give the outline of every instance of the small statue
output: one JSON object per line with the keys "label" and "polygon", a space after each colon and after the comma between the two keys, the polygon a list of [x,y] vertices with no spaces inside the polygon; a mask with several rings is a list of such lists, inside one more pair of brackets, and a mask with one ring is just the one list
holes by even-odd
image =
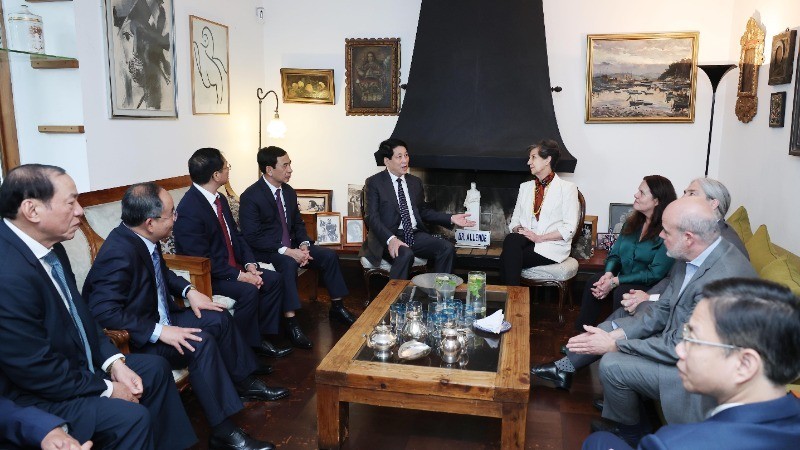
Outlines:
{"label": "small statue", "polygon": [[481,196],[480,191],[477,190],[476,183],[472,182],[470,188],[467,192],[464,204],[466,211],[470,216],[469,219],[475,222],[475,225],[470,227],[464,227],[464,229],[477,231],[479,230],[480,216],[480,200]]}

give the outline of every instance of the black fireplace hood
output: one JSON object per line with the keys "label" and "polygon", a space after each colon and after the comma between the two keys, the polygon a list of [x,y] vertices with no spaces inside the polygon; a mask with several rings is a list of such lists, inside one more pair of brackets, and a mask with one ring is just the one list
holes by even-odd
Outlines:
{"label": "black fireplace hood", "polygon": [[543,139],[554,139],[562,145],[562,157],[555,170],[561,172],[573,172],[577,162],[563,144],[554,113],[548,64],[542,4],[542,0],[423,0],[404,102],[392,136],[408,142],[411,166],[421,168],[527,171],[525,148]]}

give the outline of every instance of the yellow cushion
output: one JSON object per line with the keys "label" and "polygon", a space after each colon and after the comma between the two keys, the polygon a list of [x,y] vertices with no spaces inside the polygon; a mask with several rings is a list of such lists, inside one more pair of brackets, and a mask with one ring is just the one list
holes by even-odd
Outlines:
{"label": "yellow cushion", "polygon": [[747,243],[753,235],[748,214],[744,206],[740,206],[735,212],[728,217],[727,222],[735,231],[742,241],[743,243]]}
{"label": "yellow cushion", "polygon": [[780,257],[765,266],[760,272],[760,276],[764,279],[785,285],[796,295],[800,295],[800,268],[793,265],[788,262],[786,257]]}
{"label": "yellow cushion", "polygon": [[778,258],[777,252],[771,243],[767,229],[765,225],[761,225],[746,243],[745,246],[749,254],[751,264],[757,273],[761,276],[762,269]]}

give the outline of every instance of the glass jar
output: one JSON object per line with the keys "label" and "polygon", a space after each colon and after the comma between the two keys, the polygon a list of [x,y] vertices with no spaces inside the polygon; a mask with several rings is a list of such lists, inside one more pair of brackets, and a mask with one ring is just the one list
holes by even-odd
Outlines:
{"label": "glass jar", "polygon": [[467,292],[467,304],[472,306],[476,318],[481,318],[486,316],[486,272],[473,271],[468,273]]}
{"label": "glass jar", "polygon": [[43,22],[41,16],[37,15],[30,11],[27,5],[21,5],[19,10],[8,15],[8,45],[10,49],[15,50],[41,54],[45,53],[45,47],[43,33]]}

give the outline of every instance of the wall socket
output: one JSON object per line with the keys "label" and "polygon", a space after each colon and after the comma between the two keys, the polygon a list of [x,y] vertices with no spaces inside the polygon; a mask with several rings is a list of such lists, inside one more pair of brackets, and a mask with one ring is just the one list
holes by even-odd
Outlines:
{"label": "wall socket", "polygon": [[257,7],[256,10],[256,19],[260,22],[264,22],[264,8],[262,7]]}

